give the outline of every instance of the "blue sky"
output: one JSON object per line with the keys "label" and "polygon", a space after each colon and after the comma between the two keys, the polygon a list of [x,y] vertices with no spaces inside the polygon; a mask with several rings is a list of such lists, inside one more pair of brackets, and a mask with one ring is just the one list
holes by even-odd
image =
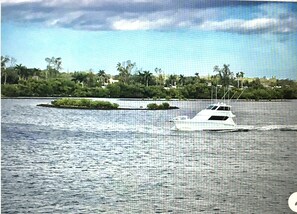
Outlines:
{"label": "blue sky", "polygon": [[102,0],[98,1],[84,0],[2,0],[1,55],[7,55],[17,59],[17,64],[44,69],[46,66],[45,57],[62,57],[62,66],[64,71],[82,71],[91,69],[95,71],[102,69],[111,74],[117,74],[116,63],[128,60],[136,63],[138,69],[149,70],[153,72],[156,67],[160,68],[167,74],[176,74],[193,75],[197,72],[204,76],[213,73],[213,67],[217,65],[230,64],[230,68],[234,73],[242,71],[249,77],[271,77],[297,79],[297,3],[287,2],[265,2],[213,0],[194,0],[184,1],[166,0],[162,1],[144,0]]}

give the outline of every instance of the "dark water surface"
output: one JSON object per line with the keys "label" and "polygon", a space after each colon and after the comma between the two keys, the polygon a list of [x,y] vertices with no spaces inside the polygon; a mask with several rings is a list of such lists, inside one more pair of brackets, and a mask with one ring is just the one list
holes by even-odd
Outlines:
{"label": "dark water surface", "polygon": [[[239,102],[233,104],[233,111],[237,116],[237,124],[255,127],[246,132],[181,132],[170,130],[173,124],[169,122],[174,116],[185,115],[192,117],[209,103],[208,101],[171,101],[172,105],[180,106],[179,110],[159,111],[107,111],[56,109],[37,107],[38,103],[48,103],[52,100],[24,99],[4,99],[1,104],[1,132],[2,165],[1,174],[2,188],[1,199],[2,213],[213,213],[291,213],[286,202],[290,194],[297,191],[297,101],[279,102]],[[122,107],[133,107],[146,106],[147,101],[114,100]]]}

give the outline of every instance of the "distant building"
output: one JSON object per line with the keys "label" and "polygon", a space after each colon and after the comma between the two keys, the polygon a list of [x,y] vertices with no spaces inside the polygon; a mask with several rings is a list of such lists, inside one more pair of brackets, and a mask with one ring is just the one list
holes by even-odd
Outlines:
{"label": "distant building", "polygon": [[111,84],[119,82],[119,80],[116,80],[112,78],[109,79],[107,84]]}

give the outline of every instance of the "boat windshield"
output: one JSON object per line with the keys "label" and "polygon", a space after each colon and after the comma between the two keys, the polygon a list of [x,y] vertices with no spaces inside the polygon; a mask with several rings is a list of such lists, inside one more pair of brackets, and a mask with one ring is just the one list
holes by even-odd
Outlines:
{"label": "boat windshield", "polygon": [[211,105],[206,108],[208,109],[214,110],[219,106],[214,105]]}
{"label": "boat windshield", "polygon": [[212,106],[214,107],[210,110],[215,110],[218,106]]}
{"label": "boat windshield", "polygon": [[230,111],[230,107],[228,106],[221,106],[217,109],[219,110],[226,111]]}

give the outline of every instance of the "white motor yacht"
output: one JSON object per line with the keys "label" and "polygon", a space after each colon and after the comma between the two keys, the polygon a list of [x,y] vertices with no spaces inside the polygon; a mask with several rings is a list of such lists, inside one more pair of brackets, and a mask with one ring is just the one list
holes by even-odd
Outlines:
{"label": "white motor yacht", "polygon": [[236,125],[237,126],[233,120],[235,116],[231,111],[231,106],[224,103],[215,103],[217,104],[212,104],[207,107],[207,108],[200,111],[196,116],[191,119],[186,116],[180,116],[173,119],[175,126],[174,128],[177,130],[187,131],[206,130],[231,130],[236,129]]}

